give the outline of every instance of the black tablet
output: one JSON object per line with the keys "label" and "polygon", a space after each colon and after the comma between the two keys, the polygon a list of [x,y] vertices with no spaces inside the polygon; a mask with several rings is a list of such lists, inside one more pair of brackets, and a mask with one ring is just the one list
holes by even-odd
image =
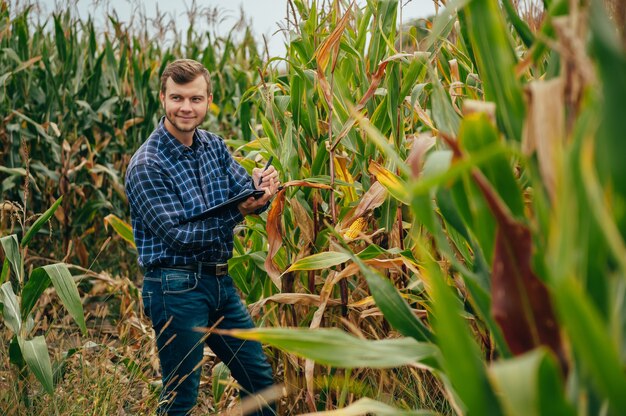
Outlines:
{"label": "black tablet", "polygon": [[239,194],[197,215],[191,217],[183,221],[183,223],[193,222],[206,219],[211,217],[218,216],[226,210],[233,209],[237,209],[237,205],[251,197],[257,199],[264,195],[266,191],[247,188]]}

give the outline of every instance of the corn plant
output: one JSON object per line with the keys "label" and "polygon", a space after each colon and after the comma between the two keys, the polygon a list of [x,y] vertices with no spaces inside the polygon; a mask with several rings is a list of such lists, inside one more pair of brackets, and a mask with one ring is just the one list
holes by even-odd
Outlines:
{"label": "corn plant", "polygon": [[60,198],[32,224],[19,240],[16,234],[0,237],[0,243],[4,251],[4,260],[0,280],[0,312],[5,325],[12,333],[9,349],[10,361],[16,368],[15,374],[23,385],[21,397],[27,407],[29,402],[28,389],[28,370],[32,372],[42,385],[46,393],[52,395],[54,390],[52,365],[44,335],[33,336],[35,325],[33,310],[42,293],[52,284],[60,299],[83,333],[87,334],[82,305],[76,284],[66,264],[58,263],[38,267],[26,274],[24,262],[30,241],[52,216],[62,202]]}

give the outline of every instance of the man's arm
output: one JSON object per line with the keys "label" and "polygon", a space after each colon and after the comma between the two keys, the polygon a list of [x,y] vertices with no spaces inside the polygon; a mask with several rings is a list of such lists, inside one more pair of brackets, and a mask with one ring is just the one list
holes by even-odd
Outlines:
{"label": "man's arm", "polygon": [[191,223],[181,224],[184,220],[184,208],[174,191],[170,179],[157,168],[143,164],[134,167],[133,171],[129,173],[126,185],[129,201],[135,209],[136,214],[141,216],[142,221],[169,246],[178,251],[204,248],[210,244],[215,243],[225,238],[235,225],[234,218],[215,217]]}
{"label": "man's arm", "polygon": [[[227,160],[226,169],[231,181],[231,188],[232,196],[239,194],[245,189],[259,189],[264,190],[267,185],[259,187],[253,180],[260,178],[260,173],[255,174],[252,178],[247,172],[231,155],[223,141],[220,138],[220,150],[223,160]],[[251,198],[239,204],[239,209],[232,210],[232,220],[236,223],[240,222],[244,216],[253,213],[260,214],[268,208],[271,197],[275,194],[275,190],[271,192],[257,199]],[[275,170],[271,167],[272,171],[268,170],[268,174]],[[260,169],[254,169],[260,172]]]}

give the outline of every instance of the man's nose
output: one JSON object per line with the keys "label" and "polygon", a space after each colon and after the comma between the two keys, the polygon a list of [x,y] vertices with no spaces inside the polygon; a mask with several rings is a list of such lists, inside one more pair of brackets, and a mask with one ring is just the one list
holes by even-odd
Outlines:
{"label": "man's nose", "polygon": [[192,101],[184,99],[186,100],[183,100],[181,108],[181,111],[191,111],[192,107],[191,106],[191,102]]}

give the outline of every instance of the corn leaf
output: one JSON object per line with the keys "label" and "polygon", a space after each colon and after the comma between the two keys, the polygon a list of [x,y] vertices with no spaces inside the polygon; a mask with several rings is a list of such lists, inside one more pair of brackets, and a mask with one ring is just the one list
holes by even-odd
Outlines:
{"label": "corn leaf", "polygon": [[531,416],[552,415],[573,416],[577,413],[567,401],[564,393],[562,376],[557,362],[547,349],[539,348],[514,358],[496,362],[490,366],[489,372],[496,388],[500,393],[501,401],[508,415],[515,416]]}
{"label": "corn leaf", "polygon": [[[493,185],[495,189],[515,217],[523,217],[524,213],[524,205],[521,190],[516,180],[509,160],[504,153],[495,156],[481,165],[480,169]],[[461,130],[459,134],[459,141],[462,147],[467,150],[470,155],[476,155],[483,151],[500,146],[504,147],[499,138],[497,130],[490,122],[486,114],[482,113],[474,113],[465,117],[461,126]]]}
{"label": "corn leaf", "polygon": [[610,406],[609,414],[613,413],[618,414],[622,409],[626,409],[626,377],[623,370],[623,365],[615,345],[601,317],[579,285],[574,279],[568,278],[558,282],[554,289],[554,294],[558,309],[560,319],[565,325],[574,350],[580,358],[581,363],[590,374],[598,387],[608,398]]}
{"label": "corn leaf", "polygon": [[0,284],[2,284],[6,281],[8,280],[10,273],[10,264],[8,260],[5,255],[5,259],[3,261],[2,271],[0,273]]}
{"label": "corn leaf", "polygon": [[40,268],[48,275],[62,302],[81,330],[83,334],[87,333],[82,304],[78,290],[73,278],[66,265],[62,263],[47,265]]}
{"label": "corn leaf", "polygon": [[19,345],[25,362],[36,377],[41,383],[47,393],[53,395],[54,389],[51,361],[48,353],[47,346],[44,336],[39,336],[29,340],[18,338]]}
{"label": "corn leaf", "polygon": [[384,403],[367,398],[363,398],[356,401],[350,405],[341,409],[304,414],[303,416],[356,416],[373,414],[379,416],[433,416],[437,414],[433,412],[425,410],[404,410],[390,406]]}
{"label": "corn leaf", "polygon": [[467,408],[467,414],[484,415],[498,415],[503,414],[496,396],[488,380],[485,368],[480,358],[481,354],[478,347],[472,338],[467,325],[462,320],[460,307],[450,288],[444,283],[444,279],[438,265],[431,258],[425,258],[425,266],[427,273],[425,277],[429,293],[432,299],[432,318],[435,335],[443,357],[443,368],[452,385]]}
{"label": "corn leaf", "polygon": [[287,328],[258,328],[260,329],[220,331],[225,334],[242,339],[252,340],[271,345],[280,349],[314,361],[318,363],[340,368],[393,368],[408,365],[418,365],[430,368],[437,363],[438,349],[435,345],[427,343],[420,343],[411,338],[402,338],[379,340],[367,340],[355,337],[335,328],[325,329]]}
{"label": "corn leaf", "polygon": [[3,305],[2,312],[5,324],[15,334],[19,334],[21,328],[22,322],[19,311],[19,301],[13,290],[10,282],[6,282],[0,286],[0,302]]}
{"label": "corn leaf", "polygon": [[122,220],[118,217],[113,214],[108,214],[104,219],[105,226],[107,225],[111,225],[118,235],[128,243],[132,247],[136,249],[136,246],[134,240],[133,233],[131,225]]}
{"label": "corn leaf", "polygon": [[532,266],[532,240],[529,228],[513,218],[507,208],[488,182],[483,176],[475,174],[473,176],[484,195],[498,224],[496,235],[492,274],[492,309],[494,317],[499,324],[513,354],[521,354],[541,345],[548,346],[559,358],[563,367],[566,367],[563,346],[549,294],[545,284],[537,277]]}
{"label": "corn leaf", "polygon": [[60,196],[54,203],[51,207],[42,214],[28,230],[25,234],[21,242],[21,247],[26,247],[32,238],[46,222],[50,219],[61,203],[63,199],[63,196]]}
{"label": "corn leaf", "polygon": [[30,312],[45,289],[49,287],[51,283],[51,279],[50,278],[43,268],[36,268],[30,275],[28,281],[24,286],[21,293],[22,294],[21,313],[22,319],[26,319],[26,318]]}
{"label": "corn leaf", "polygon": [[397,200],[406,204],[410,204],[410,199],[407,191],[407,187],[405,181],[395,174],[374,161],[372,161],[369,166],[369,172],[373,174],[384,188]]}
{"label": "corn leaf", "polygon": [[298,260],[289,267],[285,272],[288,272],[302,270],[316,270],[325,269],[344,263],[350,259],[349,255],[342,253],[330,251],[332,252],[317,253]]}
{"label": "corn leaf", "polygon": [[511,0],[503,0],[502,3],[503,7],[505,10],[508,18],[511,23],[525,46],[529,48],[533,45],[535,38],[532,32],[527,24],[521,19],[516,10]]}
{"label": "corn leaf", "polygon": [[596,147],[597,154],[596,163],[603,178],[611,183],[615,190],[616,219],[623,239],[626,239],[626,166],[623,162],[623,133],[626,125],[622,110],[624,94],[626,94],[626,54],[617,35],[617,31],[606,15],[603,5],[597,1],[593,1],[590,7],[590,26],[592,33],[592,47],[598,61],[599,73],[602,83],[604,102],[599,123],[600,127]]}
{"label": "corn leaf", "polygon": [[0,238],[0,244],[1,244],[5,254],[5,260],[8,260],[12,267],[15,275],[18,281],[21,282],[23,281],[22,259],[18,242],[16,234],[11,234],[11,235]]}
{"label": "corn leaf", "polygon": [[231,375],[230,371],[224,362],[219,362],[213,367],[212,372],[212,387],[213,399],[215,403],[219,403],[221,400],[230,376]]}
{"label": "corn leaf", "polygon": [[520,141],[525,111],[521,85],[515,74],[516,59],[510,41],[505,23],[497,0],[472,0],[464,7],[470,40],[477,62],[480,77],[483,82],[485,93],[485,99],[496,102],[496,107],[498,122],[506,136],[510,140]]}
{"label": "corn leaf", "polygon": [[432,341],[433,337],[431,332],[417,317],[408,304],[389,280],[383,278],[356,256],[351,256],[353,260],[359,267],[366,279],[371,293],[382,312],[385,317],[394,328],[403,335],[411,337],[420,342]]}

